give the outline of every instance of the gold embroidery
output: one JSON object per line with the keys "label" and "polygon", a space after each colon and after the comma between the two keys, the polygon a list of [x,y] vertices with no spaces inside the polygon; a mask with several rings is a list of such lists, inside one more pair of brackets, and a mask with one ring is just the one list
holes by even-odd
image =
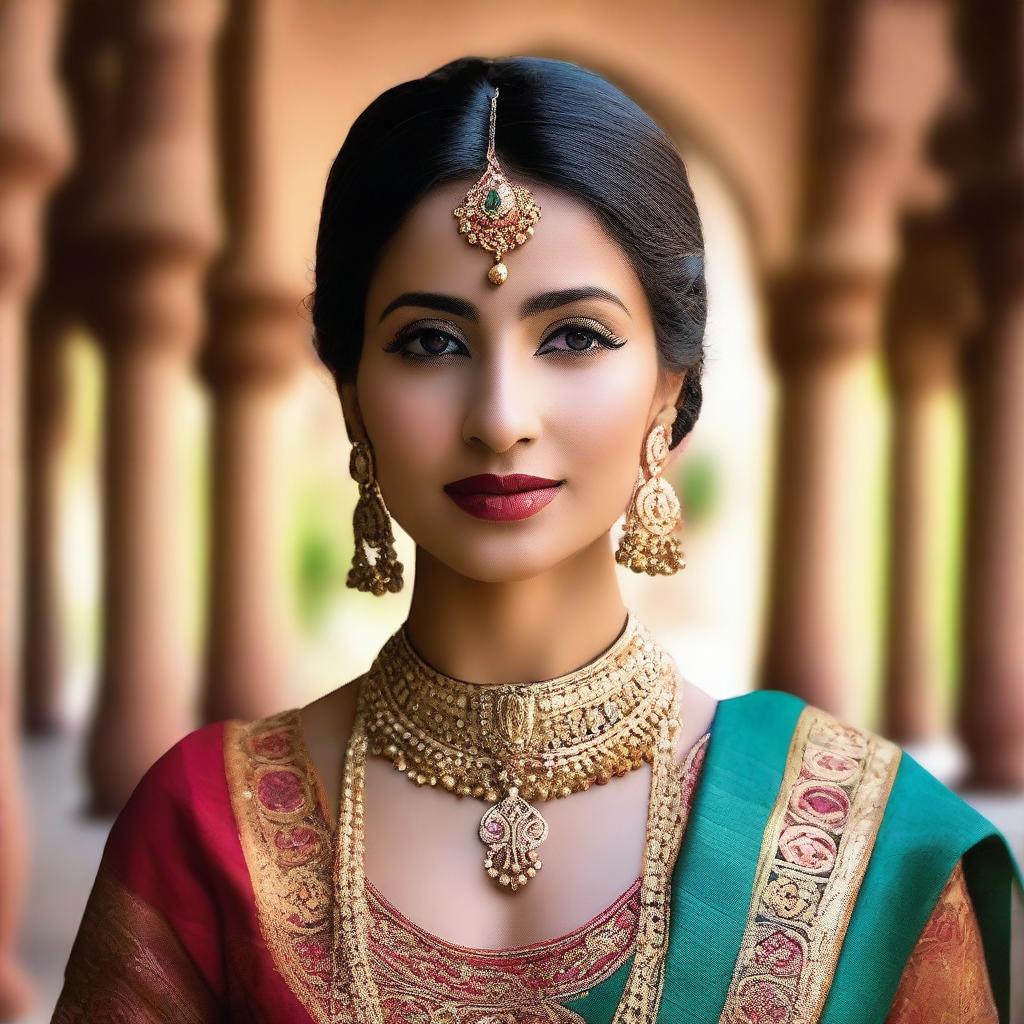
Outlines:
{"label": "gold embroidery", "polygon": [[332,938],[330,869],[332,841],[321,820],[308,775],[294,766],[297,754],[294,709],[252,723],[228,722],[225,734],[225,765],[239,835],[253,886],[261,932],[274,961],[298,999],[318,1024],[335,1024],[348,1018],[331,1011],[329,962]]}
{"label": "gold embroidery", "polygon": [[[298,708],[250,723],[230,722],[225,733],[225,765],[242,847],[251,876],[261,930],[275,965],[317,1024],[339,1024],[355,1020],[342,943],[335,940],[348,928],[360,928],[352,901],[332,902],[332,870],[338,833],[330,827],[326,797],[303,740]],[[578,999],[620,967],[634,953],[640,901],[634,888],[585,929],[529,946],[518,959],[515,950],[494,951],[494,965],[488,965],[487,951],[465,950],[465,958],[440,956],[411,924],[404,928],[400,914],[386,912],[385,902],[359,872],[366,940],[373,952],[369,976],[378,987],[387,1021],[450,1021],[454,1024],[483,1024],[510,1021],[514,1024],[579,1024],[579,1016],[553,1000]],[[673,780],[685,813],[691,802],[709,733],[690,749],[681,773],[673,757],[666,763],[664,785]],[[660,934],[667,936],[667,920],[658,923],[660,904],[650,904],[647,940],[657,955]],[[653,884],[647,899],[666,899]],[[667,860],[669,873],[676,854],[658,849]]]}
{"label": "gold embroidery", "polygon": [[[684,802],[669,717],[662,717],[658,729],[658,742],[654,753],[647,821],[644,867],[641,884],[641,911],[634,957],[612,1024],[653,1024],[660,1002],[668,940],[670,874],[680,846],[688,808]],[[347,748],[343,775],[339,837],[335,852],[335,933],[338,937],[333,966],[332,996],[350,1003],[358,1020],[385,1024],[387,1009],[370,961],[369,914],[363,870],[364,803],[363,782],[368,743],[363,702],[359,702]],[[467,1005],[447,1000],[440,1009],[459,1024],[497,1024],[505,1020],[526,1023],[531,1013],[537,1021],[573,1020],[577,1015],[556,1003],[541,1002],[512,1016],[505,1005]],[[406,1015],[416,1002],[403,1004]]]}
{"label": "gold embroidery", "polygon": [[167,921],[152,907],[129,892],[102,866],[91,891],[65,973],[65,981],[51,1024],[87,1024],[98,1021],[128,1020],[142,1024],[205,1024],[222,1018],[214,996]]}
{"label": "gold embroidery", "polygon": [[846,725],[820,709],[807,704],[797,720],[776,802],[765,829],[747,922],[721,1020],[732,1024],[769,1020],[776,1024],[811,1024],[819,1018],[831,984],[838,957],[901,756],[899,746],[869,732]]}
{"label": "gold embroidery", "polygon": [[408,921],[369,881],[366,885],[373,922],[370,933],[371,956],[383,966],[376,972],[383,1002],[387,1005],[401,990],[414,991],[438,1000],[461,999],[507,1006],[528,1006],[542,1000],[572,1000],[616,971],[632,952],[639,912],[639,880],[591,922],[564,936],[526,946],[500,950],[472,949],[442,940]]}
{"label": "gold embroidery", "polygon": [[958,861],[947,881],[904,967],[898,988],[884,1024],[936,1024],[945,1020],[957,1024],[998,1024],[999,1019],[988,973],[980,928],[966,884],[962,861]]}

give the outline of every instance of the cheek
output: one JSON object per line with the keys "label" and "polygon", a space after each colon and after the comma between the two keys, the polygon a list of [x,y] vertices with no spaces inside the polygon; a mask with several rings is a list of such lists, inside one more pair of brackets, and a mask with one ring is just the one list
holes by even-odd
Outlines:
{"label": "cheek", "polygon": [[455,418],[459,405],[441,375],[427,388],[413,376],[393,372],[379,362],[368,360],[364,370],[361,366],[358,381],[359,401],[367,431],[377,456],[381,489],[390,493],[414,488],[422,492],[422,478],[434,475],[431,470],[451,455],[453,439],[459,440]]}
{"label": "cheek", "polygon": [[653,362],[645,358],[611,359],[577,388],[573,389],[567,399],[570,407],[559,426],[566,453],[565,473],[578,492],[599,503],[602,509],[607,503],[625,505],[634,482],[639,465],[644,430],[655,385],[656,369]]}
{"label": "cheek", "polygon": [[452,476],[453,444],[459,443],[458,401],[440,374],[427,387],[417,374],[403,374],[377,360],[369,359],[359,368],[358,387],[359,406],[377,458],[377,479],[388,510],[406,529],[415,528],[420,516],[431,514],[432,498],[441,498],[439,486]]}

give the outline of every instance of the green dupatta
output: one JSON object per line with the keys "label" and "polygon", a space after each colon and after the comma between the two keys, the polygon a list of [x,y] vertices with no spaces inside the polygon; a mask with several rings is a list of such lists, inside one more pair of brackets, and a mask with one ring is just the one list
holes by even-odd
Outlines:
{"label": "green dupatta", "polygon": [[[1024,880],[1001,831],[899,748],[874,734],[854,730],[878,743],[880,759],[891,757],[889,777],[878,786],[878,819],[871,828],[861,876],[841,879],[853,906],[847,922],[816,927],[822,946],[802,952],[808,959],[794,985],[794,1000],[780,1021],[831,1024],[879,1024],[889,1011],[905,964],[951,871],[962,856],[966,880],[982,933],[988,970],[1001,1024],[1008,1022],[1011,886],[1024,887]],[[658,1024],[706,1024],[729,1019],[737,1003],[737,985],[747,980],[751,944],[773,927],[772,918],[758,913],[764,886],[778,880],[773,871],[781,812],[799,781],[795,773],[806,746],[808,718],[836,722],[795,695],[765,689],[719,702],[684,841],[673,872],[669,942]],[[590,1024],[610,1024],[633,960],[632,955],[615,973],[581,997],[564,1004]]]}

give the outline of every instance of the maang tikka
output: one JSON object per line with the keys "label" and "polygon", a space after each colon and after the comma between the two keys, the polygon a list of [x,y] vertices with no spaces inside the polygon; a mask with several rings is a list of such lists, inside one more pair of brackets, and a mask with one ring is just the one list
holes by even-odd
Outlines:
{"label": "maang tikka", "polygon": [[615,554],[616,562],[637,572],[652,575],[671,575],[685,567],[684,551],[674,533],[682,521],[680,503],[672,487],[662,474],[663,463],[669,455],[670,427],[660,423],[654,426],[647,436],[644,455],[648,474],[646,481],[641,466],[627,512],[624,530]]}
{"label": "maang tikka", "polygon": [[491,103],[486,169],[453,213],[458,220],[458,230],[470,245],[477,245],[494,255],[494,264],[488,269],[487,278],[492,284],[499,285],[507,281],[508,269],[503,260],[504,254],[525,243],[534,233],[534,225],[540,217],[541,211],[528,188],[511,182],[503,172],[495,152],[496,110],[499,88],[495,87]]}

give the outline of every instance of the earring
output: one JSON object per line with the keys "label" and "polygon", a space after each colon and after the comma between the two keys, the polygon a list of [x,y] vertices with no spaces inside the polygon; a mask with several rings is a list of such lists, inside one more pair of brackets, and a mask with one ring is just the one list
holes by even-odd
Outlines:
{"label": "earring", "polygon": [[679,501],[672,487],[662,475],[662,465],[669,452],[669,427],[658,423],[647,436],[645,447],[645,459],[649,476],[645,483],[642,467],[639,472],[627,513],[624,531],[615,553],[616,562],[640,573],[670,575],[686,567],[684,552],[673,532],[682,521]]}
{"label": "earring", "polygon": [[[353,525],[355,545],[352,565],[348,571],[346,586],[380,596],[387,592],[399,592],[403,585],[403,567],[396,554],[390,516],[385,506],[375,476],[372,451],[366,443],[357,441],[352,444],[349,470],[352,477],[359,485],[359,497],[353,515]],[[371,564],[367,557],[367,548],[374,549],[375,561]]]}

